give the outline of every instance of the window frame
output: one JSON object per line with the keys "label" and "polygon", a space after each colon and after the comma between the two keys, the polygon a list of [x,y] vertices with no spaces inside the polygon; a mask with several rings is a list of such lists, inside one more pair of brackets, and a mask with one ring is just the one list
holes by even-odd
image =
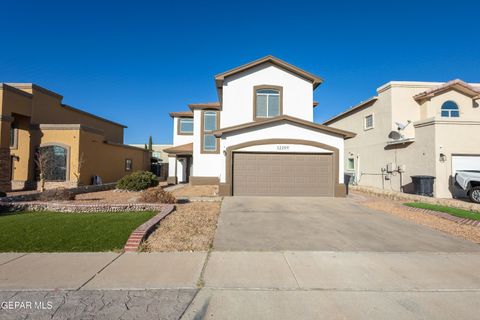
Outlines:
{"label": "window frame", "polygon": [[[220,152],[220,139],[214,136],[215,140],[215,150],[205,150],[205,135],[209,134],[213,134],[214,131],[219,129],[220,125],[220,113],[218,110],[208,109],[204,109],[201,113],[201,144],[200,153],[203,154],[219,154]],[[216,115],[216,129],[214,130],[205,130],[205,114],[210,112],[214,112]]]}
{"label": "window frame", "polygon": [[[177,135],[193,135],[194,130],[193,125],[194,127],[194,123],[193,118],[189,117],[179,117],[177,120]],[[192,131],[190,132],[183,132],[181,129],[181,121],[183,120],[191,120],[192,122]]]}
{"label": "window frame", "polygon": [[[17,127],[16,128],[12,122],[10,125],[10,139],[9,143],[10,147],[11,150],[15,150],[18,149],[18,141],[19,131]],[[12,131],[13,133],[13,145],[12,142]]]}
{"label": "window frame", "polygon": [[[374,128],[375,126],[375,118],[374,113],[367,114],[369,115],[364,116],[363,121],[364,131],[370,130]],[[367,118],[368,118],[371,117],[372,121],[372,122],[371,126],[367,126]]]}
{"label": "window frame", "polygon": [[[353,157],[349,157],[347,158],[346,169],[348,171],[355,171],[355,158]],[[351,167],[349,166],[350,162],[351,160],[353,164],[353,167]]]}
{"label": "window frame", "polygon": [[[443,118],[459,118],[460,116],[460,109],[458,105],[455,101],[451,100],[446,100],[448,101],[443,102],[440,108],[440,116]],[[444,109],[444,105],[448,103],[450,103],[449,102],[454,104],[456,107],[456,109]],[[459,115],[453,116],[452,116],[452,112],[455,112]],[[449,114],[445,116],[444,117],[443,113],[446,112]]]}
{"label": "window frame", "polygon": [[[282,86],[272,85],[259,85],[253,87],[253,120],[255,121],[259,121],[271,119],[283,115],[283,88]],[[269,89],[278,91],[279,93],[279,113],[277,116],[271,117],[258,117],[257,114],[257,91],[260,90],[266,90],[264,89]],[[268,102],[267,104],[267,111],[268,109]]]}
{"label": "window frame", "polygon": [[[41,148],[50,147],[59,147],[65,149],[65,159],[66,163],[65,170],[65,180],[50,180],[45,178],[46,183],[47,182],[67,182],[71,181],[70,178],[70,165],[71,157],[70,159],[71,151],[71,147],[68,145],[62,143],[52,142],[53,143],[48,143],[40,144],[36,149],[36,153],[39,154]],[[39,169],[37,165],[35,170],[38,171]]]}
{"label": "window frame", "polygon": [[125,161],[125,171],[128,172],[132,171],[133,169],[133,160],[129,158],[126,158]]}

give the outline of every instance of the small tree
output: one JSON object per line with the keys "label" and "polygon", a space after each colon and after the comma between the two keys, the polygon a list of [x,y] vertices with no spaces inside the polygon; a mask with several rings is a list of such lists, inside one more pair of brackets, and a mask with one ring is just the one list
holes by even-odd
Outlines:
{"label": "small tree", "polygon": [[81,171],[85,164],[85,162],[84,153],[82,152],[79,157],[78,163],[77,165],[77,169],[75,173],[74,171],[74,174],[76,178],[77,184],[80,182],[81,175]]}
{"label": "small tree", "polygon": [[35,161],[38,171],[39,175],[40,187],[40,191],[45,191],[45,180],[47,173],[49,157],[48,153],[39,151],[37,151],[35,157]]}
{"label": "small tree", "polygon": [[144,149],[147,150],[148,150],[147,144],[144,144]]}
{"label": "small tree", "polygon": [[153,150],[153,140],[151,134],[149,137],[148,145],[148,149],[151,153]]}

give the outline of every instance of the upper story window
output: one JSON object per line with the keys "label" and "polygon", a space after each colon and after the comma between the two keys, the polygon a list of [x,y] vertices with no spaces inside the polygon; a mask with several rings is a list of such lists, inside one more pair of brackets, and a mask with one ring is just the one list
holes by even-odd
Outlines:
{"label": "upper story window", "polygon": [[459,110],[458,106],[455,102],[451,101],[446,101],[441,107],[441,116],[444,117],[459,117]]}
{"label": "upper story window", "polygon": [[219,126],[219,111],[203,111],[202,124],[202,153],[218,153],[219,149],[218,143],[218,139],[214,136],[213,131],[217,130]]}
{"label": "upper story window", "polygon": [[364,121],[364,130],[368,130],[374,128],[374,115],[372,114],[365,116]]}
{"label": "upper story window", "polygon": [[255,86],[254,119],[263,118],[270,118],[282,115],[282,87],[274,86]]}
{"label": "upper story window", "polygon": [[193,119],[191,118],[180,118],[178,121],[178,134],[181,135],[189,135],[193,134]]}

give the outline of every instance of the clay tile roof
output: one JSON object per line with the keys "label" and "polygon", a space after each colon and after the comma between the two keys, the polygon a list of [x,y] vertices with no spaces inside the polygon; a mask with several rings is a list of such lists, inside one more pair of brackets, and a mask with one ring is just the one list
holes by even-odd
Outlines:
{"label": "clay tile roof", "polygon": [[196,109],[215,109],[219,110],[221,107],[220,103],[218,102],[208,102],[206,103],[197,103],[189,104],[188,106],[191,110]]}
{"label": "clay tile roof", "polygon": [[305,79],[311,81],[314,89],[320,85],[324,80],[320,77],[319,77],[297,67],[290,64],[271,55],[262,58],[240,66],[219,74],[215,75],[215,80],[217,88],[221,88],[226,77],[230,76],[249,69],[265,63],[271,63],[295,74],[300,76]]}
{"label": "clay tile roof", "polygon": [[191,111],[183,111],[179,112],[170,112],[169,114],[172,118],[177,117],[186,117],[190,118],[193,117],[193,112]]}
{"label": "clay tile roof", "polygon": [[414,96],[414,99],[418,101],[419,100],[426,99],[430,98],[439,93],[455,88],[459,89],[459,90],[472,96],[480,95],[480,88],[474,87],[467,83],[459,79],[455,79],[447,82],[439,86],[426,91],[420,93]]}
{"label": "clay tile roof", "polygon": [[190,144],[186,144],[173,147],[165,149],[163,151],[170,154],[192,154],[193,150],[193,143],[188,143]]}

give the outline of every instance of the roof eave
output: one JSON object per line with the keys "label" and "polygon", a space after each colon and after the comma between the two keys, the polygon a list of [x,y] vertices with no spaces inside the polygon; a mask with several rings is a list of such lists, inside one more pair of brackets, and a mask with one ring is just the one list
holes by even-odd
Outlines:
{"label": "roof eave", "polygon": [[289,116],[282,116],[266,120],[253,122],[241,125],[229,127],[217,130],[213,132],[214,136],[218,138],[222,137],[224,134],[234,132],[240,130],[256,127],[262,125],[269,124],[281,121],[285,121],[290,122],[301,125],[305,125],[318,130],[323,131],[342,136],[346,139],[354,138],[356,135],[355,133],[335,128],[330,127],[323,125],[304,120]]}

